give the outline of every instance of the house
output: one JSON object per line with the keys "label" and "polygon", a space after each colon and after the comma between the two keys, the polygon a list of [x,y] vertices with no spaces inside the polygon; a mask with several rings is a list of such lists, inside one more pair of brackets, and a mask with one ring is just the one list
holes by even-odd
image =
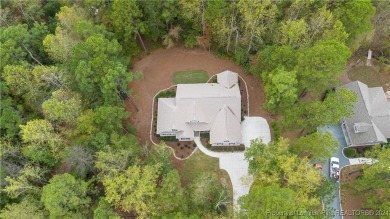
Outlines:
{"label": "house", "polygon": [[157,133],[161,136],[174,136],[180,141],[188,141],[193,140],[196,132],[209,132],[210,136],[210,144],[214,146],[234,146],[242,144],[241,125],[241,96],[238,81],[238,75],[230,71],[225,71],[217,75],[217,83],[181,84],[177,84],[176,98],[158,98]]}
{"label": "house", "polygon": [[358,101],[354,105],[354,113],[351,117],[342,119],[341,122],[341,126],[348,146],[362,146],[379,144],[383,144],[387,143],[390,136],[390,103],[387,99],[384,91],[382,87],[374,87],[370,88],[365,84],[359,81],[352,82],[337,88],[337,89],[346,88],[353,91],[357,94]]}

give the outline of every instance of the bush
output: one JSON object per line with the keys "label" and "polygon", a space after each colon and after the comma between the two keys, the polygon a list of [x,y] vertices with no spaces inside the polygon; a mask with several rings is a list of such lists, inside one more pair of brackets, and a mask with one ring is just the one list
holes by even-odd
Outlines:
{"label": "bush", "polygon": [[273,130],[273,132],[275,140],[278,140],[280,137],[280,129],[279,125],[276,121],[272,121],[271,123],[271,127]]}
{"label": "bush", "polygon": [[344,149],[344,155],[348,158],[357,158],[362,157],[362,155],[356,152],[357,151],[353,148],[348,148]]}
{"label": "bush", "polygon": [[209,132],[205,133],[200,133],[200,137],[203,138],[210,138],[210,136]]}
{"label": "bush", "polygon": [[175,136],[159,136],[160,140],[167,141],[165,142],[170,141],[178,141]]}
{"label": "bush", "polygon": [[161,98],[171,97],[175,97],[176,95],[176,91],[168,90],[167,91],[163,91],[159,93],[156,97],[156,99]]}
{"label": "bush", "polygon": [[185,38],[184,43],[186,47],[191,48],[192,48],[198,45],[196,38],[197,34],[198,35],[197,31],[192,31],[188,33]]}

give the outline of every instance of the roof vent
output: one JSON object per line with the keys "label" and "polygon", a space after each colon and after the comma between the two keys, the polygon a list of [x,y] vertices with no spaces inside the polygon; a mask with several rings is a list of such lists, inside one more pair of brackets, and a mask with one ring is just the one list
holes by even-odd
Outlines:
{"label": "roof vent", "polygon": [[372,125],[365,122],[360,122],[362,123],[354,123],[353,128],[356,134],[357,133],[363,133],[369,131],[370,127],[372,127]]}

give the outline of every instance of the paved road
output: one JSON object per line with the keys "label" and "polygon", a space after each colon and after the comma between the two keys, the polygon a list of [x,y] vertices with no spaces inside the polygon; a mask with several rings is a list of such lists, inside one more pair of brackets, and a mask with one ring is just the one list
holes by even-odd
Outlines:
{"label": "paved road", "polygon": [[[346,147],[346,144],[344,136],[341,128],[339,125],[329,126],[318,128],[318,131],[325,132],[330,132],[333,136],[334,138],[338,140],[339,144],[339,150],[331,156],[338,157],[339,159],[339,164],[340,168],[350,164],[349,159],[345,158],[343,154],[342,153],[343,148]],[[336,190],[336,196],[330,205],[328,206],[327,207],[332,209],[336,219],[341,219],[342,217],[338,214],[336,213],[341,211],[340,207],[340,203],[339,190]],[[330,178],[329,175],[329,161],[327,161],[325,165],[323,167],[324,172],[328,179]],[[334,182],[338,184],[338,188],[339,186],[339,182]]]}

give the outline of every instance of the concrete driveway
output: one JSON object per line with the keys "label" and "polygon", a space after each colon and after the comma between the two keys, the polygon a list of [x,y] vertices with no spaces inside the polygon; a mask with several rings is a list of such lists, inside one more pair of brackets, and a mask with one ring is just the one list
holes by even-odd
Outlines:
{"label": "concrete driveway", "polygon": [[[212,157],[219,158],[219,165],[220,169],[226,170],[229,176],[232,183],[233,191],[233,201],[235,210],[238,211],[239,210],[238,199],[242,196],[248,194],[251,186],[253,182],[253,178],[248,172],[249,164],[247,160],[245,159],[244,152],[219,152],[211,151],[204,146],[202,144],[199,136],[195,136],[194,140],[200,150],[207,155]],[[258,117],[245,117],[243,124],[243,141],[246,147],[250,147],[250,142],[255,139],[262,138],[264,143],[267,143],[271,140],[270,135],[269,127],[267,122],[264,118]]]}
{"label": "concrete driveway", "polygon": [[[339,148],[338,151],[331,155],[334,157],[338,157],[339,159],[339,163],[340,169],[345,166],[350,165],[350,161],[344,156],[342,151],[346,146],[347,148],[344,136],[341,128],[338,124],[334,126],[329,126],[318,128],[318,131],[323,132],[330,132],[333,136],[334,138],[338,140],[339,144]],[[334,182],[338,184],[338,189],[335,193],[335,197],[330,205],[326,206],[328,208],[333,211],[332,212],[333,218],[340,219],[343,217],[338,213],[341,211],[340,196],[340,186],[339,182],[340,181]],[[328,179],[330,179],[329,172],[329,160],[328,160],[323,167],[324,174],[325,174]]]}

